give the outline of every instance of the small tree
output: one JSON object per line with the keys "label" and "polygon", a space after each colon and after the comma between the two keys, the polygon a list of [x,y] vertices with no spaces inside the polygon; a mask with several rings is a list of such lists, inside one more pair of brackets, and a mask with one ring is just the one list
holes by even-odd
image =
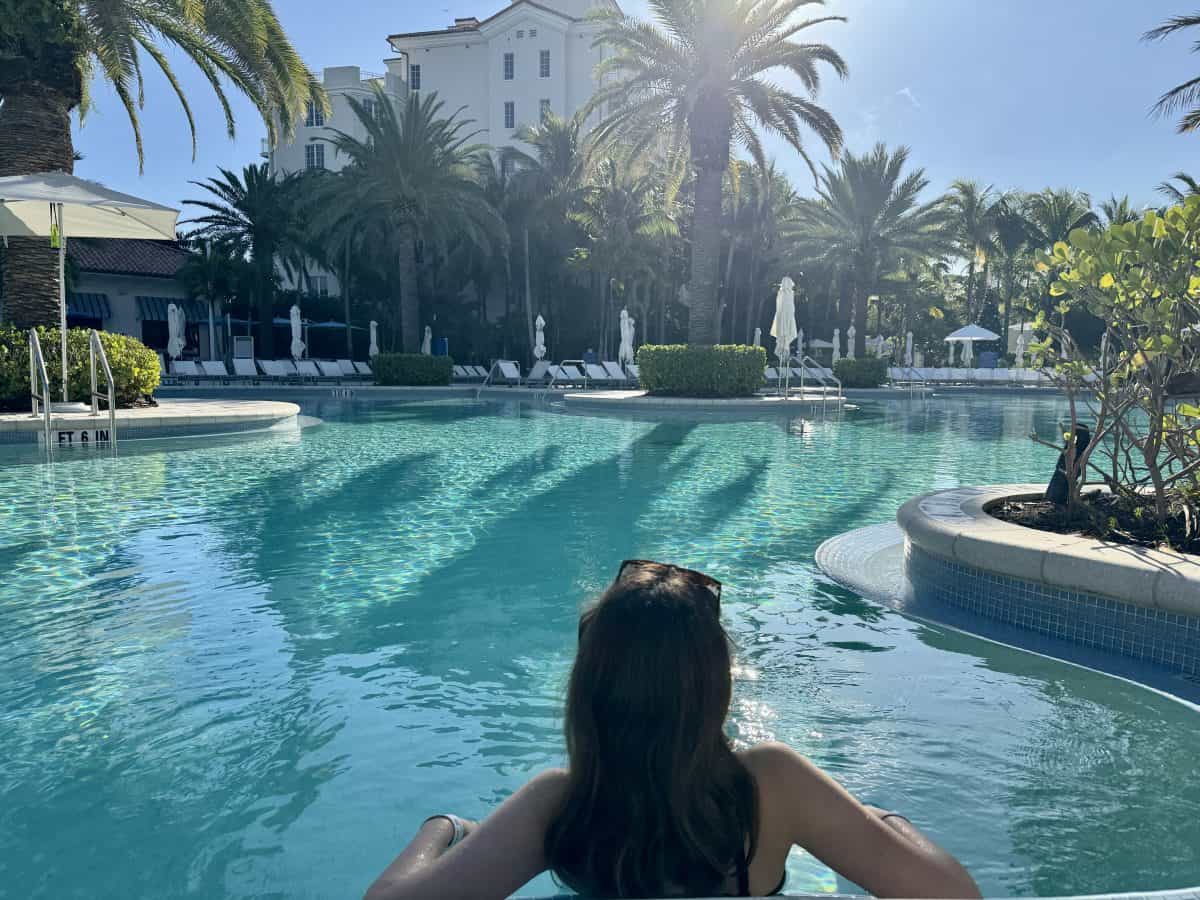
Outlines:
{"label": "small tree", "polygon": [[[1140,505],[1149,495],[1160,532],[1175,508],[1184,517],[1188,539],[1200,533],[1200,408],[1171,395],[1173,386],[1200,369],[1200,196],[1160,213],[1150,210],[1138,221],[1116,224],[1101,232],[1077,229],[1037,260],[1036,267],[1050,278],[1049,294],[1057,302],[1053,314],[1041,313],[1035,326],[1049,338],[1033,347],[1071,400],[1071,435],[1075,434],[1080,399],[1089,406],[1095,418],[1091,441],[1086,448],[1067,440],[1067,474],[1072,486],[1069,509],[1076,510],[1080,503],[1078,474],[1092,467],[1115,493]],[[1098,359],[1084,359],[1065,324],[1068,313],[1077,308],[1088,311],[1106,324]],[[1104,465],[1091,463],[1097,452]]]}

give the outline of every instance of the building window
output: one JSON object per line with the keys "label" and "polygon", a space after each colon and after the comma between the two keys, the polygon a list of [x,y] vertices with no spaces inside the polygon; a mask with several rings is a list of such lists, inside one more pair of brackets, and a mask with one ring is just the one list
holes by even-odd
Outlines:
{"label": "building window", "polygon": [[328,277],[324,275],[315,275],[310,277],[311,281],[311,290],[318,296],[323,297],[327,297],[329,293]]}
{"label": "building window", "polygon": [[409,86],[412,91],[421,90],[421,66],[418,64],[410,64],[409,69]]}
{"label": "building window", "polygon": [[503,54],[503,80],[510,81],[514,79],[515,69],[515,65],[514,54],[510,52]]}
{"label": "building window", "polygon": [[536,37],[538,33],[536,28],[531,28],[528,33],[531,38]]}
{"label": "building window", "polygon": [[550,50],[541,50],[539,56],[539,78],[550,78]]}
{"label": "building window", "polygon": [[322,109],[310,100],[307,105],[306,118],[306,127],[320,127],[324,126],[324,113]]}
{"label": "building window", "polygon": [[506,101],[504,104],[504,128],[512,130],[515,126],[515,103],[512,101]]}
{"label": "building window", "polygon": [[521,39],[524,38],[525,34],[524,30],[517,30],[516,35],[517,39]]}
{"label": "building window", "polygon": [[306,169],[325,169],[325,162],[324,143],[316,142],[305,145],[305,159]]}
{"label": "building window", "polygon": [[539,112],[540,120],[544,122],[551,112],[551,100],[544,98],[540,100],[540,108]]}
{"label": "building window", "polygon": [[371,96],[361,101],[365,113],[373,120],[379,120],[381,113],[381,109],[377,100]]}

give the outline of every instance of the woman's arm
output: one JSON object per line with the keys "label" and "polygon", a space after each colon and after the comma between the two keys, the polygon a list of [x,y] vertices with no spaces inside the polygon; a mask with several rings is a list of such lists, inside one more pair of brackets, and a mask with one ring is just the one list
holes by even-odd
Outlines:
{"label": "woman's arm", "polygon": [[426,900],[431,897],[447,900],[503,900],[546,868],[544,845],[546,831],[561,805],[566,776],[562,770],[551,770],[538,775],[510,797],[481,824],[470,829],[466,839],[447,850],[453,831],[452,825],[445,818],[436,818],[425,823],[411,842],[368,889],[364,900]]}
{"label": "woman's arm", "polygon": [[980,891],[969,874],[952,856],[934,844],[906,820],[889,814],[887,819],[857,801],[841,785],[801,755],[782,743],[756,746],[749,754],[757,778],[768,782],[759,793],[777,798],[765,812],[775,820],[763,823],[770,827],[782,827],[792,840],[846,878],[879,897],[930,898],[980,898]]}

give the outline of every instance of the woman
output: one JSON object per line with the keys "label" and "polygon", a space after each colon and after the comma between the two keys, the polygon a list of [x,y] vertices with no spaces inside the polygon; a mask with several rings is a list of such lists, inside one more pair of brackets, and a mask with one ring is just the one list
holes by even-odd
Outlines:
{"label": "woman", "polygon": [[732,692],[730,643],[719,621],[720,582],[700,573],[660,563],[627,560],[611,587],[580,617],[578,648],[568,687],[565,721],[569,768],[539,773],[479,825],[449,815],[433,816],[367,892],[368,900],[505,898],[545,869],[581,894],[599,897],[686,897],[763,895],[782,891],[788,852],[797,844],[854,883],[881,897],[979,898],[978,888],[964,868],[899,815],[864,806],[821,770],[785,744],[767,742],[734,753],[723,730]]}

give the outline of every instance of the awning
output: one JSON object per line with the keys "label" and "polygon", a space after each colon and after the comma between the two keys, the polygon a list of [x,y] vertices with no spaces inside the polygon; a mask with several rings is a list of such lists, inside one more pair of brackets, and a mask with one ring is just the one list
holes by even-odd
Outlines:
{"label": "awning", "polygon": [[174,298],[136,296],[140,320],[147,321],[167,321],[167,310],[170,304],[175,304],[183,309],[189,323],[197,323],[208,322],[208,312],[207,305],[199,301]]}
{"label": "awning", "polygon": [[67,298],[67,315],[86,318],[103,320],[111,317],[111,312],[106,293],[68,293]]}

